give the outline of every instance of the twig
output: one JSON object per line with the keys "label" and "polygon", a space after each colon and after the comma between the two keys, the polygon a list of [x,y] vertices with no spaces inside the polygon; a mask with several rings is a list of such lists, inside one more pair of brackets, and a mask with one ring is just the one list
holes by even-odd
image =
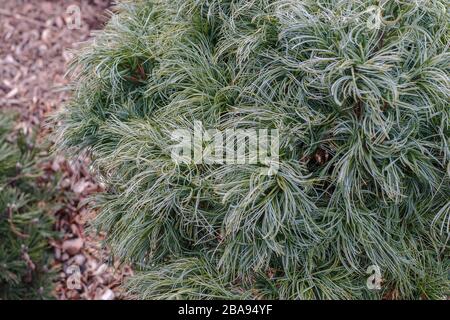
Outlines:
{"label": "twig", "polygon": [[25,238],[29,238],[29,235],[24,234],[19,231],[18,231],[13,222],[13,210],[11,206],[8,206],[7,211],[8,209],[9,222],[12,232],[19,237],[25,239]]}
{"label": "twig", "polygon": [[358,119],[361,119],[363,109],[363,105],[361,100],[359,99],[358,99],[354,107],[354,112]]}

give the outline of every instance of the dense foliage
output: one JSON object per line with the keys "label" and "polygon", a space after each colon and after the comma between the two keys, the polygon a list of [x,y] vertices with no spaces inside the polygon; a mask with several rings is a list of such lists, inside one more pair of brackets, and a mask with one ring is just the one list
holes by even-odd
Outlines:
{"label": "dense foliage", "polygon": [[33,144],[31,138],[14,129],[14,118],[2,111],[0,115],[0,299],[40,299],[49,297],[51,289],[51,276],[47,265],[49,256],[48,252],[49,246],[48,241],[52,234],[52,220],[46,210],[46,201],[51,193],[36,182],[40,174],[36,162],[38,155],[38,150]]}
{"label": "dense foliage", "polygon": [[[116,255],[137,265],[142,271],[129,281],[128,289],[142,298],[264,298],[289,299],[370,298],[442,298],[448,291],[448,246],[450,209],[449,120],[450,68],[449,1],[427,0],[250,0],[138,0],[122,2],[106,28],[73,60],[73,99],[59,115],[58,148],[78,154],[83,151],[92,153],[94,167],[108,190],[96,199],[101,211],[94,225],[108,232],[107,240]],[[278,129],[280,133],[280,168],[275,175],[261,175],[260,165],[183,164],[171,161],[172,130],[193,127],[194,121],[201,121],[205,127],[223,130],[234,128]],[[383,279],[381,291],[371,291],[366,286],[366,268],[371,265],[379,265]]]}

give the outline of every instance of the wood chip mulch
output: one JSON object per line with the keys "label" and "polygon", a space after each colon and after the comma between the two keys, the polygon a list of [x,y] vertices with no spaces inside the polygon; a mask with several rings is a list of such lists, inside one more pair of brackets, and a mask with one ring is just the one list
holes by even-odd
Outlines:
{"label": "wood chip mulch", "polygon": [[[47,133],[43,126],[45,119],[67,100],[67,93],[59,89],[68,83],[65,75],[67,64],[71,58],[70,51],[91,37],[92,30],[100,29],[107,17],[107,10],[111,5],[110,0],[55,0],[51,1],[33,0],[1,0],[0,13],[0,109],[19,111],[21,120],[18,126],[26,131],[38,127],[43,136]],[[90,234],[85,230],[86,223],[96,214],[85,205],[85,199],[94,193],[102,191],[102,187],[89,175],[87,159],[68,162],[62,157],[55,157],[44,164],[45,179],[58,179],[59,208],[54,212],[56,223],[54,229],[62,234],[61,238],[50,241],[54,248],[54,260],[52,269],[58,273],[54,294],[57,299],[98,299],[109,300],[126,298],[118,287],[124,278],[132,273],[130,268],[109,260],[109,254],[100,244],[104,235]],[[72,4],[80,7],[82,24],[79,29],[69,29],[67,24],[73,22],[73,17],[67,10]]]}
{"label": "wood chip mulch", "polygon": [[111,261],[108,251],[101,246],[100,242],[105,234],[95,234],[87,232],[85,227],[90,219],[94,218],[96,212],[88,207],[87,202],[90,195],[103,191],[102,186],[91,177],[87,169],[90,160],[84,158],[68,162],[62,157],[56,157],[52,162],[48,162],[45,168],[47,176],[51,177],[59,174],[63,174],[58,180],[58,191],[61,196],[56,202],[63,204],[55,211],[56,221],[56,230],[63,233],[62,239],[52,242],[54,249],[54,257],[53,270],[59,271],[58,282],[55,289],[55,293],[58,298],[63,300],[70,299],[97,300],[125,299],[126,297],[119,287],[124,277],[131,275],[133,271],[127,266],[122,266],[116,261]]}

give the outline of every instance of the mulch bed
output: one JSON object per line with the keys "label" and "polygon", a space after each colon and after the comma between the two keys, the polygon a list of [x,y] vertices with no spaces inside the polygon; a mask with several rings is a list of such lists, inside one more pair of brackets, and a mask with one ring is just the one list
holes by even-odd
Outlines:
{"label": "mulch bed", "polygon": [[[18,127],[28,132],[38,127],[44,139],[48,132],[44,127],[45,120],[69,98],[67,92],[61,90],[67,83],[65,76],[67,64],[71,58],[70,51],[91,37],[92,30],[100,29],[107,18],[107,10],[110,6],[110,0],[56,0],[52,1],[32,0],[2,0],[0,11],[0,109],[15,110],[21,115]],[[88,158],[69,162],[61,156],[55,156],[43,164],[45,180],[58,179],[58,209],[51,213],[55,215],[55,229],[62,234],[61,238],[50,241],[54,248],[54,260],[51,268],[59,274],[55,285],[54,296],[59,299],[123,299],[124,295],[118,287],[124,278],[132,273],[130,268],[109,260],[109,252],[100,246],[103,234],[90,234],[85,231],[86,222],[96,214],[86,206],[85,199],[96,192],[101,192],[102,188],[89,174],[87,167],[89,163]],[[67,25],[73,21],[73,16],[66,10],[72,5],[79,6],[81,14],[81,24],[79,29],[69,29]],[[79,283],[78,287],[73,285],[74,276]],[[73,270],[80,270],[79,274]]]}

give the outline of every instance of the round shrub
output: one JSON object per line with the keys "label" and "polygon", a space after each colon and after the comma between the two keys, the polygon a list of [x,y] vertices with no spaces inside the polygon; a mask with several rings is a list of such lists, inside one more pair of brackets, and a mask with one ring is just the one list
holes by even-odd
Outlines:
{"label": "round shrub", "polygon": [[[240,1],[236,0],[136,1],[119,4],[107,27],[77,55],[72,66],[73,98],[59,114],[58,148],[74,153],[90,152],[94,168],[108,190],[95,199],[100,212],[93,225],[108,232],[107,242],[117,257],[134,264],[138,272],[126,285],[139,298],[235,298],[270,299],[443,298],[448,291],[448,247],[450,208],[449,122],[450,112],[449,1],[425,0],[322,0]],[[198,121],[206,129],[277,129],[279,134],[279,159],[269,175],[260,170],[275,163],[264,162],[238,164],[173,161],[173,132],[183,127],[193,131]],[[372,291],[366,270],[373,265],[382,273],[374,278],[381,289]]]}

